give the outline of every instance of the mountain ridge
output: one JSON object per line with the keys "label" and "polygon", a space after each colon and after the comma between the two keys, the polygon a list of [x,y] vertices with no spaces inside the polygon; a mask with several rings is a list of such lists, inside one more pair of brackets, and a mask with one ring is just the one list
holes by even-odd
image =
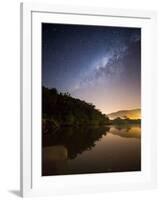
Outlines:
{"label": "mountain ridge", "polygon": [[125,118],[136,119],[141,119],[141,109],[139,108],[137,108],[135,109],[121,110],[107,114],[107,115],[110,119],[114,119],[119,117],[123,119]]}

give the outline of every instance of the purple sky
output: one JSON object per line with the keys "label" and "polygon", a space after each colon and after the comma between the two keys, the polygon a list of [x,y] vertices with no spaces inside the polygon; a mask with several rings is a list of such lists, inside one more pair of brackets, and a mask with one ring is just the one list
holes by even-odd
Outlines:
{"label": "purple sky", "polygon": [[42,24],[42,85],[49,88],[55,88],[60,92],[69,92],[74,97],[82,99],[95,105],[97,109],[101,110],[105,114],[119,110],[128,109],[140,108],[141,99],[141,29],[137,28],[129,28],[97,26],[72,25],[54,24],[46,24]]}

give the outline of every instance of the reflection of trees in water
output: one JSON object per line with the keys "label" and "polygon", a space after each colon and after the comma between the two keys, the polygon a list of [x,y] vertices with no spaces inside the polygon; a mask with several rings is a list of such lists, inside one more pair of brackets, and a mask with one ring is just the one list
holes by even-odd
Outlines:
{"label": "reflection of trees in water", "polygon": [[105,136],[108,130],[109,132],[109,128],[107,127],[79,127],[75,128],[71,127],[63,127],[65,128],[61,128],[49,134],[45,135],[43,135],[43,140],[42,138],[43,143],[43,147],[50,146],[58,145],[62,145],[66,147],[68,151],[68,158],[73,159],[79,154],[86,150],[90,150],[91,148],[95,146],[96,141],[98,141],[104,134]]}
{"label": "reflection of trees in water", "polygon": [[135,125],[127,126],[129,125],[125,126],[120,126],[122,125],[118,126],[120,125],[116,126],[112,126],[109,131],[111,133],[115,135],[122,136],[120,137],[132,138],[136,138],[140,139],[141,137],[141,126],[139,125],[133,126]]}

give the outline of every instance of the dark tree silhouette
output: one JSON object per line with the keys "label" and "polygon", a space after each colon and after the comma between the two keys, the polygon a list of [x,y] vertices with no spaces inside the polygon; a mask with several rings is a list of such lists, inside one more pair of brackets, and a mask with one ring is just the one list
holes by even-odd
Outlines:
{"label": "dark tree silhouette", "polygon": [[54,88],[50,89],[43,87],[42,90],[42,102],[43,124],[43,132],[45,133],[49,132],[57,127],[64,126],[71,126],[92,125],[104,125],[109,124],[109,118],[104,114],[103,114],[97,109],[95,107],[92,103],[88,103],[79,99],[73,98],[68,92],[63,94],[64,93],[58,93],[58,91]]}

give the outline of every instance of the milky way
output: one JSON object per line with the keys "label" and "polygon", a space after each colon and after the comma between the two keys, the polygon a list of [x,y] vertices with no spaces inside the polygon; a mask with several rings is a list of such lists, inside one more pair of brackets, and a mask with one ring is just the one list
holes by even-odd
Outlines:
{"label": "milky way", "polygon": [[141,68],[141,30],[137,28],[106,27],[100,26],[67,25],[56,24],[42,24],[42,82],[44,86],[51,88],[53,87],[62,92],[70,92],[72,96],[82,99],[88,102],[92,102],[99,109],[103,112],[106,113],[122,109],[140,108]]}

